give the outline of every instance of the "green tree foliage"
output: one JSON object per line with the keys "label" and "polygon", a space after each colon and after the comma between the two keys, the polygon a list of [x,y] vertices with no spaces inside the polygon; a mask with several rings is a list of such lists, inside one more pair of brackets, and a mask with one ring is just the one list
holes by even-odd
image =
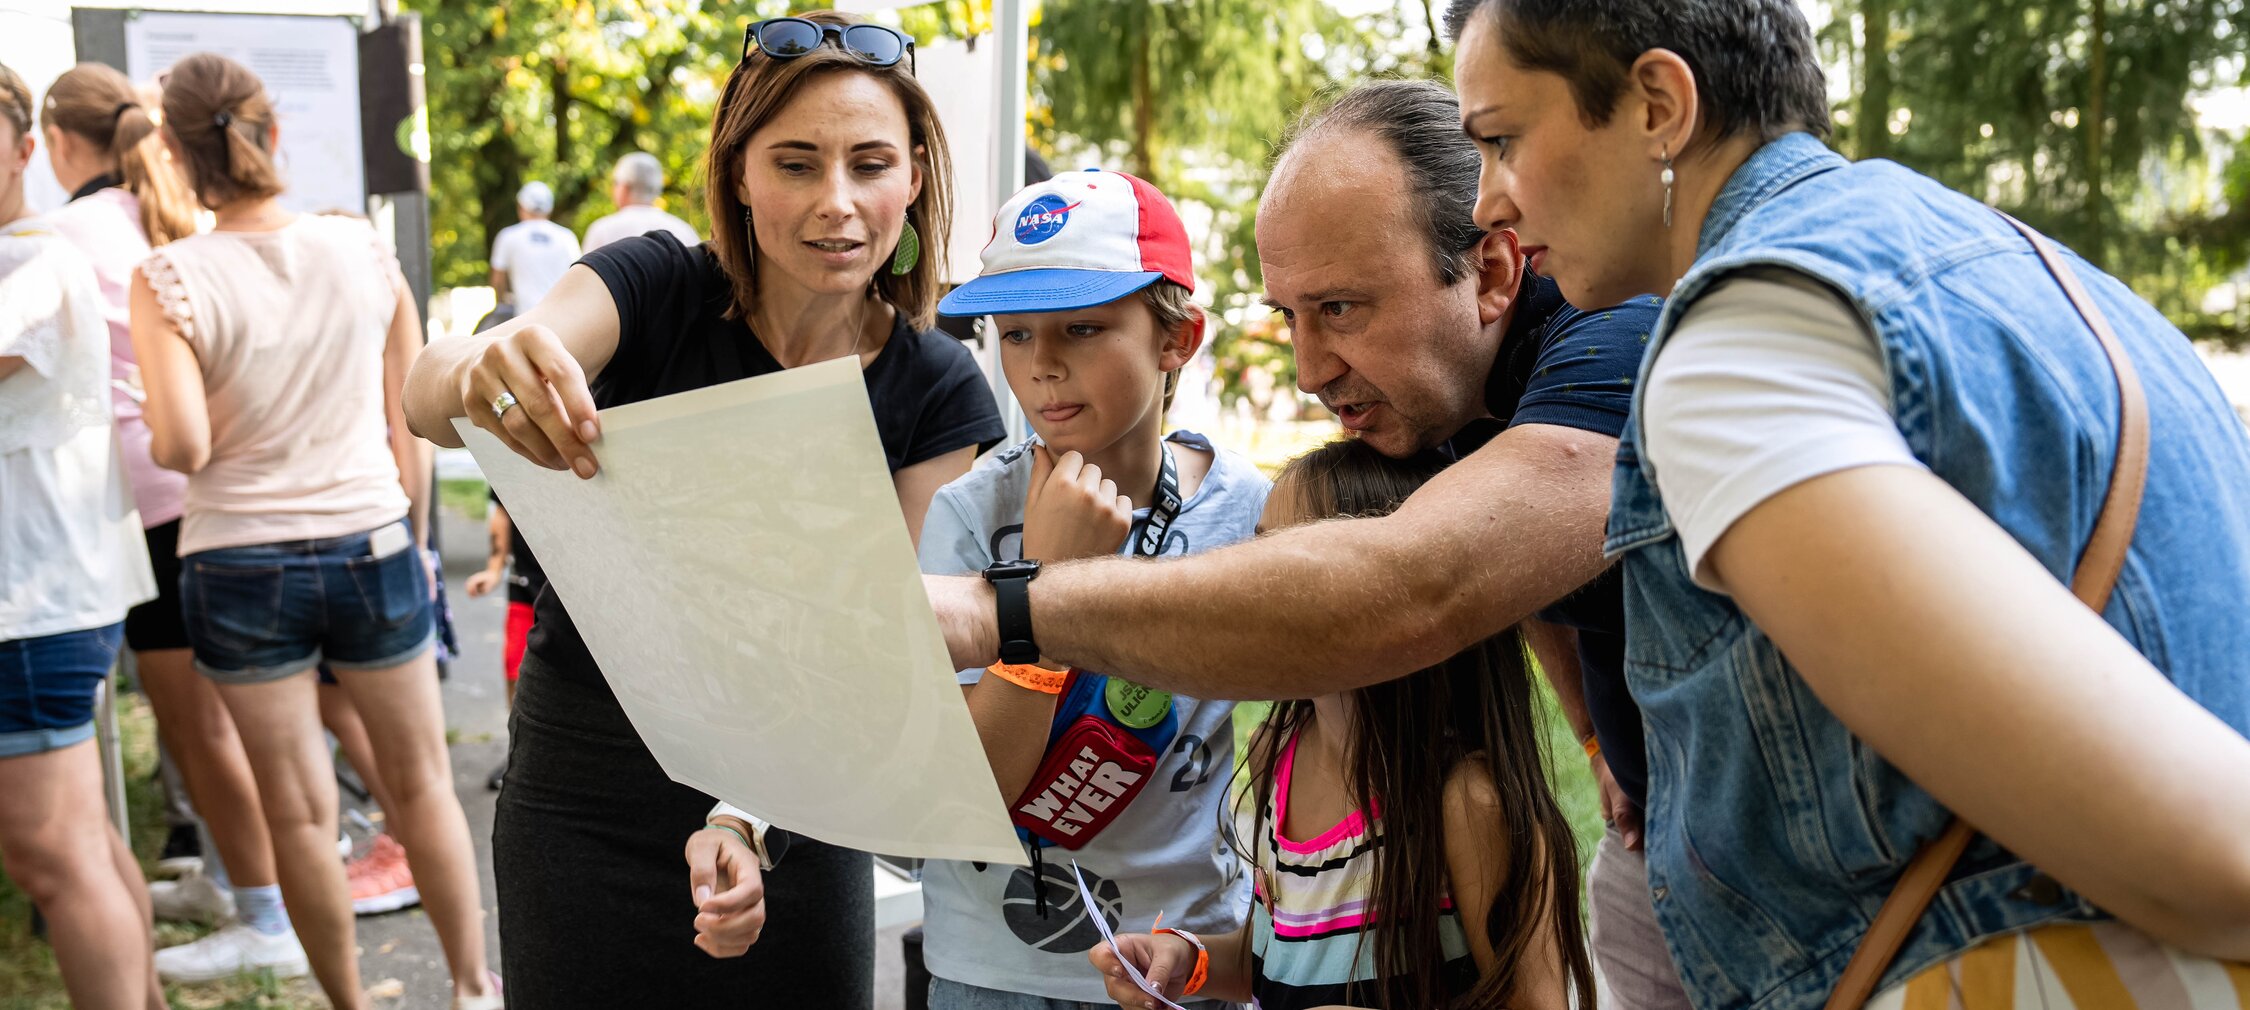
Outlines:
{"label": "green tree foliage", "polygon": [[714,6],[691,0],[521,0],[501,5],[472,0],[407,0],[406,6],[422,15],[432,142],[432,232],[437,285],[481,285],[493,235],[516,220],[514,193],[525,181],[544,180],[557,192],[555,220],[578,229],[612,209],[607,175],[617,158],[636,149],[655,154],[668,171],[665,206],[704,228],[699,165],[717,85],[737,54],[742,24],[757,17],[753,4]]}
{"label": "green tree foliage", "polygon": [[[1180,205],[1192,231],[1201,233],[1197,272],[1208,285],[1219,323],[1207,337],[1230,396],[1244,392],[1243,375],[1251,368],[1276,372],[1285,384],[1293,381],[1294,365],[1281,330],[1254,301],[1263,287],[1254,244],[1255,211],[1276,145],[1301,110],[1338,84],[1382,74],[1417,76],[1450,72],[1450,61],[1435,40],[1436,0],[1429,0],[1412,13],[1393,12],[1352,22],[1318,0],[1047,0],[1033,32],[1033,141],[1058,167],[1100,163],[1147,178]],[[1419,34],[1422,45],[1400,44]]]}
{"label": "green tree foliage", "polygon": [[1835,5],[1836,17],[1819,31],[1830,66],[1849,77],[1837,107],[1837,147],[1853,157],[1890,157],[2007,211],[2050,233],[2121,277],[2198,335],[2218,335],[2226,326],[2200,316],[2196,305],[2222,269],[2239,268],[2250,215],[2223,212],[2250,197],[2250,175],[2222,201],[2213,199],[2212,159],[2190,101],[2199,91],[2238,82],[2244,53],[2241,4],[2232,0],[1853,0]]}
{"label": "green tree foliage", "polygon": [[[1143,174],[1177,200],[1200,238],[1199,272],[1210,284],[1221,319],[1209,339],[1234,390],[1246,368],[1290,370],[1285,335],[1253,301],[1261,285],[1253,241],[1254,213],[1274,146],[1300,108],[1336,83],[1376,75],[1444,75],[1451,61],[1436,38],[1439,0],[1353,21],[1335,14],[1322,0],[1051,0],[1033,10],[1029,141],[1057,167],[1102,164]],[[807,0],[706,4],[696,0],[522,0],[504,5],[464,0],[405,0],[423,18],[432,142],[432,235],[439,286],[482,284],[492,236],[516,219],[513,194],[526,180],[543,179],[557,191],[556,220],[577,229],[611,210],[606,174],[618,156],[635,149],[654,153],[668,168],[667,207],[705,229],[700,166],[716,91],[738,57],[742,27],[755,19],[824,6]],[[993,30],[991,0],[943,0],[879,16],[921,39],[977,36]]]}

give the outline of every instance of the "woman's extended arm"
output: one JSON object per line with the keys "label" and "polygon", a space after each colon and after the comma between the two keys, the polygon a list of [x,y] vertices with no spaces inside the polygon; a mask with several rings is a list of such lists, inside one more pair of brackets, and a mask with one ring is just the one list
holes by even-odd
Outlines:
{"label": "woman's extended arm", "polygon": [[1785,653],[1811,688],[1845,725],[1973,826],[2125,921],[2192,952],[2250,960],[2250,791],[2219,784],[2250,782],[2250,743],[2181,692],[1988,517],[1939,479],[1916,468],[1872,465],[1815,478],[1777,494],[1738,519],[1711,549],[1707,562],[1759,628]]}
{"label": "woman's extended arm", "polygon": [[[436,341],[423,351],[405,380],[404,414],[410,431],[439,445],[457,447],[462,444],[451,419],[464,416],[525,457],[553,469],[570,469],[589,478],[598,466],[588,445],[600,433],[590,386],[617,350],[621,330],[616,304],[604,283],[588,266],[572,266],[554,289],[534,309],[484,333]],[[503,391],[512,395],[519,405],[495,418],[492,402]]]}
{"label": "woman's extended arm", "polygon": [[401,397],[406,376],[424,343],[419,315],[410,288],[394,269],[391,279],[395,301],[394,316],[387,337],[384,356],[383,394],[389,444],[400,475],[400,482],[410,501],[409,521],[416,544],[428,544],[431,489],[430,446],[407,429]]}

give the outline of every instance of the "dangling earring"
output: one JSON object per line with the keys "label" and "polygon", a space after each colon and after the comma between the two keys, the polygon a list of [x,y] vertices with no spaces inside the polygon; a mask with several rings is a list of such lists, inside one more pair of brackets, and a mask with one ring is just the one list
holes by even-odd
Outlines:
{"label": "dangling earring", "polygon": [[1675,176],[1673,161],[1669,155],[1668,146],[1661,149],[1661,160],[1663,167],[1660,173],[1660,181],[1664,188],[1663,222],[1667,229],[1671,228]]}
{"label": "dangling earring", "polygon": [[742,210],[742,221],[745,226],[752,224],[752,214],[751,210],[748,206],[744,206]]}
{"label": "dangling earring", "polygon": [[904,225],[890,268],[890,273],[895,276],[903,276],[913,270],[918,263],[921,251],[918,234],[910,219]]}

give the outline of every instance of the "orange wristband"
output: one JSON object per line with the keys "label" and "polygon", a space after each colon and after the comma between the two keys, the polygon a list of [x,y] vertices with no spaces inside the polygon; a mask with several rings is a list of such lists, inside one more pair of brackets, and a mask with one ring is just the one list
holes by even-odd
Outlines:
{"label": "orange wristband", "polygon": [[1029,690],[1052,695],[1060,695],[1068,683],[1068,671],[1052,671],[1035,665],[997,663],[987,668],[987,672],[1011,683]]}
{"label": "orange wristband", "polygon": [[1602,753],[1598,735],[1589,733],[1581,742],[1582,747],[1589,759],[1598,758]]}
{"label": "orange wristband", "polygon": [[1173,928],[1158,928],[1151,932],[1174,934],[1190,942],[1197,952],[1195,966],[1182,991],[1183,996],[1195,995],[1207,981],[1209,962],[1208,952],[1201,940],[1192,933],[1187,931]]}

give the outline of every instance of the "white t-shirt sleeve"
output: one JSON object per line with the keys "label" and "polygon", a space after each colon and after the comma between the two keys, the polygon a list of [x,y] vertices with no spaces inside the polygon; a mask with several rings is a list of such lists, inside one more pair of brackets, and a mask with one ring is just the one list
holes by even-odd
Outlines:
{"label": "white t-shirt sleeve", "polygon": [[1728,590],[1703,564],[1708,550],[1737,520],[1768,499],[1803,481],[1842,470],[1875,465],[1919,466],[1890,412],[1884,363],[1875,337],[1856,313],[1833,292],[1806,278],[1763,273],[1724,282],[1690,308],[1661,348],[1642,396],[1644,448],[1696,584],[1715,593]]}
{"label": "white t-shirt sleeve", "polygon": [[701,243],[703,239],[694,229],[683,220],[673,217],[664,227],[677,237],[684,246],[693,247]]}
{"label": "white t-shirt sleeve", "polygon": [[583,252],[591,252],[625,236],[611,234],[621,230],[620,214],[612,214],[601,218],[589,225],[583,241]]}

